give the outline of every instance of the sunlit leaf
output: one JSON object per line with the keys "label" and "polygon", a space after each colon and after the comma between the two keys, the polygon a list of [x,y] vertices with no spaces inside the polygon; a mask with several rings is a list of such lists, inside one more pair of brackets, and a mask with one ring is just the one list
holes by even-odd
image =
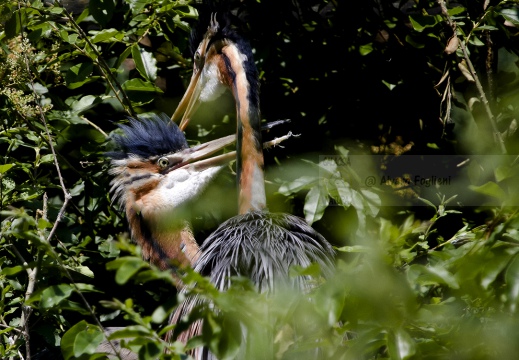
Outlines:
{"label": "sunlit leaf", "polygon": [[3,275],[7,276],[14,275],[24,270],[24,267],[20,265],[19,265],[12,267],[8,267],[2,268],[1,273]]}
{"label": "sunlit leaf", "polygon": [[304,211],[306,220],[310,225],[317,221],[321,219],[327,206],[328,206],[330,199],[329,197],[319,185],[310,189],[305,199]]}
{"label": "sunlit leaf", "polygon": [[513,7],[505,8],[501,8],[496,12],[502,15],[505,19],[516,25],[519,25],[519,11],[517,7]]}
{"label": "sunlit leaf", "polygon": [[361,245],[356,245],[354,246],[345,246],[337,248],[337,251],[351,253],[362,253],[369,252],[369,248]]}
{"label": "sunlit leaf", "polygon": [[97,103],[101,102],[101,100],[98,96],[88,95],[83,97],[76,101],[73,101],[71,105],[73,111],[74,111],[79,114],[80,113],[89,109],[94,105]]}
{"label": "sunlit leaf", "polygon": [[519,255],[515,255],[508,267],[505,273],[505,281],[507,285],[507,289],[508,301],[510,310],[514,313],[518,311],[519,297]]}
{"label": "sunlit leaf", "polygon": [[15,165],[13,164],[7,164],[3,165],[0,165],[0,174],[4,174],[5,173],[11,168]]}
{"label": "sunlit leaf", "polygon": [[[119,41],[123,39],[124,35],[124,33],[119,31],[116,29],[106,29],[96,33],[92,39],[91,38],[92,43],[106,42]],[[106,0],[109,1],[113,1],[111,0]],[[91,1],[90,4],[92,3]]]}
{"label": "sunlit leaf", "polygon": [[408,359],[415,355],[416,351],[416,344],[408,333],[404,329],[398,328],[393,330],[388,333],[388,349],[391,359],[400,360]]}
{"label": "sunlit leaf", "polygon": [[156,61],[152,54],[146,51],[141,47],[138,44],[131,47],[132,58],[133,58],[137,69],[142,76],[149,81],[155,81],[157,72]]}
{"label": "sunlit leaf", "polygon": [[299,191],[311,188],[319,181],[319,178],[314,176],[303,176],[289,183],[285,183],[279,187],[279,192],[286,196],[299,192]]}

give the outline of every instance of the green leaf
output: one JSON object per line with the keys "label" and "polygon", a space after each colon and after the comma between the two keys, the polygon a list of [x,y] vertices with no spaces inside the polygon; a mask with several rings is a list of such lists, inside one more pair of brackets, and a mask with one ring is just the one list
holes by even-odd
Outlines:
{"label": "green leaf", "polygon": [[67,284],[62,284],[58,285],[54,285],[47,288],[41,293],[41,297],[39,305],[41,309],[47,309],[55,306],[59,304],[63,300],[67,298],[71,295],[73,291],[73,287]]}
{"label": "green leaf", "polygon": [[319,182],[319,178],[314,176],[303,176],[293,181],[285,183],[281,185],[278,191],[282,194],[286,196],[296,193],[302,190],[312,188],[315,184]]}
{"label": "green leaf", "polygon": [[315,277],[320,275],[321,272],[319,264],[315,263],[312,264],[306,267],[298,266],[299,265],[294,265],[290,267],[289,272],[290,276],[294,277],[299,276],[311,276]]}
{"label": "green leaf", "polygon": [[75,340],[78,335],[93,325],[88,324],[85,320],[83,320],[73,326],[68,330],[66,331],[61,340],[61,348],[62,354],[65,360],[71,359],[75,356],[74,349]]}
{"label": "green leaf", "polygon": [[372,52],[373,51],[373,47],[372,43],[368,43],[370,44],[365,44],[360,46],[359,49],[359,51],[360,55],[365,56]]}
{"label": "green leaf", "polygon": [[473,31],[476,31],[481,30],[479,31],[485,30],[494,31],[499,30],[498,28],[490,25],[482,25],[473,29]]}
{"label": "green leaf", "polygon": [[95,34],[91,39],[91,43],[108,42],[119,41],[123,39],[125,34],[121,32],[116,29],[107,29],[100,31],[95,33]]}
{"label": "green leaf", "polygon": [[62,354],[65,360],[76,358],[86,354],[93,354],[104,338],[103,332],[98,326],[90,324],[83,320],[72,327],[64,334],[61,343]]}
{"label": "green leaf", "polygon": [[144,51],[138,44],[131,46],[132,57],[135,63],[136,67],[138,71],[143,77],[149,81],[154,81],[156,78],[157,69],[156,65],[156,61],[153,57],[151,53]]}
{"label": "green leaf", "polygon": [[53,225],[48,221],[45,219],[41,218],[39,219],[38,220],[38,229],[42,230],[40,229],[52,228]]}
{"label": "green leaf", "polygon": [[146,270],[141,272],[136,275],[135,280],[136,281],[140,283],[142,282],[143,283],[156,280],[160,280],[168,282],[174,285],[172,276],[171,272],[161,271],[157,269],[149,269],[151,270]]}
{"label": "green leaf", "polygon": [[40,164],[47,163],[52,163],[54,160],[54,155],[52,154],[47,154],[41,157],[39,162]]}
{"label": "green leaf", "polygon": [[352,190],[349,185],[348,183],[343,180],[337,180],[334,182],[335,188],[337,191],[341,206],[347,207],[351,206],[352,202]]}
{"label": "green leaf", "polygon": [[3,164],[5,165],[0,165],[0,174],[4,174],[5,173],[15,165],[13,164]]}
{"label": "green leaf", "polygon": [[136,273],[142,268],[149,265],[140,258],[136,257],[123,257],[109,262],[106,266],[108,270],[116,270],[116,282],[119,284],[124,284]]}
{"label": "green leaf", "polygon": [[161,90],[151,83],[143,80],[141,79],[136,78],[127,81],[122,84],[123,89],[129,92],[131,91],[138,92],[162,92]]}
{"label": "green leaf", "polygon": [[155,342],[151,341],[147,341],[139,350],[138,355],[139,353],[139,359],[148,360],[154,360],[158,358],[163,353],[164,349],[164,344],[162,343]]}
{"label": "green leaf", "polygon": [[414,30],[421,32],[427,28],[431,28],[435,26],[437,24],[442,21],[441,16],[439,15],[432,16],[430,15],[426,15],[414,14],[409,16],[409,18]]}
{"label": "green leaf", "polygon": [[93,70],[93,62],[84,62],[86,63],[81,63],[73,66],[66,72],[65,79],[68,87],[72,89],[82,86],[82,85],[91,81],[89,78]]}
{"label": "green leaf", "polygon": [[74,113],[79,114],[91,108],[96,104],[101,102],[101,99],[97,96],[91,95],[87,95],[82,97],[78,100],[74,101],[71,103],[71,107],[74,112]]}
{"label": "green leaf", "polygon": [[329,205],[329,196],[323,190],[321,186],[314,186],[308,193],[305,199],[304,211],[306,220],[310,225],[317,221],[321,219],[327,206]]}
{"label": "green leaf", "polygon": [[360,245],[355,245],[353,246],[345,246],[337,248],[336,250],[340,252],[355,253],[367,253],[370,251],[369,247],[364,246]]}
{"label": "green leaf", "polygon": [[496,198],[500,200],[504,200],[506,199],[506,195],[503,189],[501,189],[499,185],[494,182],[490,181],[483,185],[479,186],[470,185],[469,187],[471,190],[484,195],[490,196]]}
{"label": "green leaf", "polygon": [[436,285],[443,284],[448,286],[453,289],[458,289],[459,285],[457,281],[453,275],[443,267],[435,266],[427,266],[416,264],[414,264],[408,267],[408,273],[412,279],[414,277],[414,281],[422,285]]}
{"label": "green leaf", "polygon": [[370,216],[375,217],[379,214],[380,207],[382,203],[379,195],[370,190],[361,190],[361,194],[364,196],[366,204],[369,205],[365,208]]}
{"label": "green leaf", "polygon": [[133,14],[136,14],[141,12],[143,8],[149,4],[149,0],[127,0],[125,1],[129,4]]}
{"label": "green leaf", "polygon": [[516,313],[518,309],[519,301],[519,255],[515,255],[513,259],[510,263],[505,273],[505,282],[507,286],[507,291],[509,308],[512,313]]}
{"label": "green leaf", "polygon": [[113,15],[115,9],[115,5],[114,0],[90,0],[88,4],[88,8],[90,13],[97,22],[103,26],[105,26],[109,22]]}
{"label": "green leaf", "polygon": [[[76,266],[69,269],[88,277],[93,278],[94,278],[94,274],[92,270],[86,266],[78,265],[80,266]],[[79,285],[78,283],[77,285]]]}
{"label": "green leaf", "polygon": [[490,258],[485,258],[484,264],[481,264],[480,269],[481,285],[484,289],[488,289],[489,286],[496,281],[496,278],[500,275],[507,265],[512,255],[507,251],[495,251]]}
{"label": "green leaf", "polygon": [[130,325],[132,326],[127,326],[110,334],[109,337],[110,340],[121,339],[127,339],[139,337],[144,337],[149,336],[154,334],[149,329],[141,325]]}
{"label": "green leaf", "polygon": [[16,265],[18,266],[10,267],[6,267],[2,269],[1,274],[7,276],[13,275],[19,273],[19,272],[24,270],[24,267],[20,265]]}
{"label": "green leaf", "polygon": [[[20,34],[22,28],[22,24],[25,24],[26,20],[26,16],[24,11],[21,12],[17,10],[10,14],[10,16],[5,23],[3,27],[8,40]],[[1,6],[5,6],[4,4]]]}
{"label": "green leaf", "polygon": [[447,10],[447,11],[450,16],[455,16],[460,14],[466,11],[466,8],[457,6],[459,7],[454,7]]}
{"label": "green leaf", "polygon": [[132,102],[138,105],[146,104],[152,102],[155,98],[157,93],[162,93],[162,90],[151,83],[138,78],[137,78],[126,81],[122,85],[123,91],[125,91]]}
{"label": "green leaf", "polygon": [[519,10],[516,5],[515,7],[505,8],[500,9],[496,12],[501,15],[507,20],[514,24],[515,25],[519,25]]}
{"label": "green leaf", "polygon": [[396,360],[402,360],[411,358],[416,352],[416,344],[408,333],[404,330],[399,328],[389,332],[388,335],[388,351],[391,359]]}

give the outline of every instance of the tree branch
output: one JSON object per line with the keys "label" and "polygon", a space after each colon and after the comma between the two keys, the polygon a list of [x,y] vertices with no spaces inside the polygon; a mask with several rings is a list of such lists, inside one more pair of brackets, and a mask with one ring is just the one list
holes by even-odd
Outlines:
{"label": "tree branch", "polygon": [[458,39],[458,43],[463,53],[464,58],[467,64],[469,70],[471,74],[475,81],[476,87],[478,91],[480,98],[485,109],[493,130],[495,139],[502,153],[505,154],[507,153],[504,143],[503,139],[499,130],[498,130],[495,118],[490,108],[489,103],[486,96],[478,76],[468,54],[468,52],[464,42],[459,40],[456,28],[457,26],[448,13],[447,6],[446,8],[445,0],[437,0],[439,5],[440,5],[443,16],[445,17],[448,24],[453,30],[453,36]]}

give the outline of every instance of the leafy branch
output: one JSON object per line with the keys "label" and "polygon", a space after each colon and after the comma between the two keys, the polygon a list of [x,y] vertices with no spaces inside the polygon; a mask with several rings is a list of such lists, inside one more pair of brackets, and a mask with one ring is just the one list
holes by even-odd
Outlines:
{"label": "leafy branch", "polygon": [[[57,0],[57,2],[63,10],[69,21],[73,26],[81,37],[88,45],[88,46],[95,55],[95,57],[88,56],[88,52],[78,47],[74,44],[75,47],[93,60],[93,61],[103,73],[108,84],[114,93],[115,96],[131,117],[136,117],[136,114],[131,103],[131,102],[126,93],[112,72],[109,66],[97,49],[95,45],[91,42],[89,37],[76,22],[71,14],[62,4],[61,0]],[[121,93],[123,99],[119,98]],[[116,85],[117,89],[114,89]]]}
{"label": "leafy branch", "polygon": [[[49,245],[65,213],[67,207],[72,196],[65,185],[52,140],[40,99],[31,75],[30,64],[27,54],[24,53],[25,64],[31,88],[35,97],[41,122],[44,126],[50,148],[53,156],[54,162],[58,177],[64,197],[64,200],[48,236],[44,240],[42,232],[40,234],[44,243]],[[17,249],[13,246],[14,251],[18,256],[26,269],[28,276],[28,283],[25,295],[25,301],[29,300],[36,286],[38,272],[41,265],[42,251],[38,251],[38,260],[35,267],[31,269]],[[93,309],[73,279],[70,273],[60,260],[59,256],[54,250],[51,245],[46,248],[58,263],[69,279],[73,287],[80,297],[93,318],[101,329],[104,329]],[[29,326],[29,319],[32,312],[32,308],[24,304],[22,318],[20,326],[24,329],[23,334],[25,338],[26,348],[26,359],[30,360],[31,356],[30,349]],[[46,195],[44,195],[44,207],[42,211],[42,219],[47,220],[47,211],[46,213],[47,204]],[[119,359],[121,358],[113,343],[109,341],[110,346]],[[24,39],[24,32],[20,34]],[[20,4],[18,1],[18,7],[20,11]],[[21,11],[17,14],[21,17]],[[109,334],[105,333],[105,338]]]}

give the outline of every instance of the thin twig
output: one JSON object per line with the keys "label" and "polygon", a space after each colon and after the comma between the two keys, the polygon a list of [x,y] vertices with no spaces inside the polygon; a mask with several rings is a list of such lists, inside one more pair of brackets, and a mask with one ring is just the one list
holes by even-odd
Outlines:
{"label": "thin twig", "polygon": [[[476,86],[481,100],[486,111],[494,133],[495,139],[503,154],[507,153],[500,131],[498,130],[495,118],[490,108],[489,103],[486,96],[478,76],[468,54],[468,52],[464,42],[458,39],[458,42],[461,49],[469,70],[471,74],[475,81]],[[456,28],[457,26],[448,13],[447,6],[446,8],[445,0],[437,0],[441,8],[442,13],[446,19],[449,26],[452,28],[454,37],[458,38]]]}
{"label": "thin twig", "polygon": [[301,135],[295,135],[290,131],[288,134],[278,138],[276,138],[263,144],[263,148],[266,149],[277,146],[282,142],[292,137],[297,137]]}
{"label": "thin twig", "polygon": [[97,125],[83,116],[80,116],[80,120],[81,119],[86,122],[97,130],[102,133],[105,138],[109,137],[107,136],[109,135],[105,132]]}

